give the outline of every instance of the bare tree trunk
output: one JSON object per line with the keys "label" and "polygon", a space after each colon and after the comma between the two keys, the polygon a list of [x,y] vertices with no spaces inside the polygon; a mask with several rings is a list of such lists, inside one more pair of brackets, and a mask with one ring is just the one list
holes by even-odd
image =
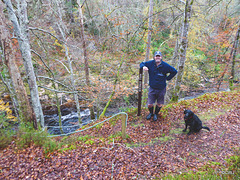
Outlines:
{"label": "bare tree trunk", "polygon": [[[235,37],[235,39],[233,43],[233,47],[232,47],[228,62],[227,63],[225,67],[223,72],[222,72],[218,81],[217,91],[219,91],[224,77],[228,69],[228,67],[231,61],[231,57],[232,58],[232,62],[234,62],[233,65],[235,62],[233,61],[235,61],[237,46],[238,48],[239,35],[239,31],[240,27],[239,27]],[[232,70],[231,69],[231,74],[232,72],[234,76],[234,71]],[[233,78],[231,76],[230,78],[232,79],[232,83],[233,82]],[[230,85],[231,87],[231,84]]]}
{"label": "bare tree trunk", "polygon": [[71,83],[74,93],[74,99],[76,103],[77,111],[78,115],[79,125],[81,125],[82,124],[80,112],[80,108],[78,96],[76,90],[74,75],[72,65],[72,61],[69,56],[68,48],[66,44],[64,44],[65,54],[67,58],[69,66],[71,79]]}
{"label": "bare tree trunk", "polygon": [[[149,15],[148,19],[149,17],[148,28],[148,34],[147,38],[148,36],[146,51],[145,60],[146,61],[144,62],[149,61],[150,51],[151,43],[152,29],[153,31],[152,27],[152,23],[153,9],[153,0],[149,0]],[[143,85],[144,89],[143,94],[143,99],[142,104],[146,104],[147,99],[147,95],[148,79],[148,72],[146,71],[143,72],[144,76]]]}
{"label": "bare tree trunk", "polygon": [[0,38],[0,60],[1,64],[0,69],[0,77],[2,81],[5,85],[9,92],[12,103],[16,113],[16,116],[19,122],[21,122],[18,111],[19,112],[20,111],[19,104],[16,95],[16,91],[13,86],[12,83],[10,75],[9,75],[7,66],[5,62],[4,51],[3,45]]}
{"label": "bare tree trunk", "polygon": [[80,1],[81,0],[77,0],[77,2],[79,6],[78,10],[79,8],[80,24],[81,32],[82,42],[84,57],[85,70],[86,84],[88,85],[90,84],[89,79],[89,74],[88,59],[87,54],[86,43],[84,31],[84,25],[83,20],[82,7]]}
{"label": "bare tree trunk", "polygon": [[70,71],[70,75],[72,88],[74,92],[74,99],[76,104],[78,117],[79,123],[80,126],[82,123],[80,113],[80,108],[78,96],[76,90],[74,75],[72,64],[72,61],[69,55],[69,53],[66,40],[65,33],[63,29],[64,29],[64,26],[62,18],[62,14],[60,6],[60,4],[59,0],[55,0],[57,6],[58,14],[58,15],[60,19],[58,26],[59,29],[63,39],[64,43],[65,56],[66,56],[68,63],[68,64]]}
{"label": "bare tree trunk", "polygon": [[176,40],[175,47],[172,59],[172,64],[170,64],[174,67],[176,67],[178,54],[179,44],[179,40],[177,36]]}
{"label": "bare tree trunk", "polygon": [[[22,80],[18,67],[16,63],[15,52],[13,46],[12,47],[11,37],[6,24],[7,20],[3,14],[1,14],[2,11],[3,13],[3,6],[2,2],[0,2],[1,6],[0,5],[0,37],[2,44],[4,48],[4,56],[6,65],[7,65],[10,77],[11,77],[13,88],[15,91],[18,107],[17,111],[19,115],[21,121],[30,122],[34,119],[33,111],[30,105],[28,98],[27,93]],[[37,128],[36,123],[35,121],[34,126],[36,128]]]}
{"label": "bare tree trunk", "polygon": [[[146,50],[145,61],[149,61],[149,57],[151,44],[152,26],[152,22],[153,8],[153,0],[149,0],[149,17],[148,30],[148,34],[147,38],[148,36],[147,46]],[[146,70],[144,73],[144,89],[148,88],[147,87],[148,79],[148,73]]]}
{"label": "bare tree trunk", "polygon": [[233,82],[235,75],[235,69],[234,71],[235,67],[236,59],[235,61],[236,57],[236,53],[238,48],[239,43],[240,29],[240,23],[237,31],[236,38],[234,44],[235,44],[234,46],[234,50],[232,60],[231,75],[229,82],[229,86],[231,87],[233,86]]}
{"label": "bare tree trunk", "polygon": [[186,58],[186,54],[188,43],[188,37],[189,25],[191,17],[193,0],[186,0],[185,10],[185,14],[183,24],[181,39],[180,49],[179,56],[178,69],[178,73],[176,79],[174,90],[172,96],[172,101],[178,101],[181,84],[184,71],[184,67]]}
{"label": "bare tree trunk", "polygon": [[180,35],[182,31],[182,27],[176,27],[180,25],[179,24],[178,22],[176,26],[175,24],[176,31],[179,31],[175,33],[177,33],[177,34],[175,46],[174,52],[172,58],[172,64],[170,64],[174,67],[176,67],[177,63],[177,59],[179,56],[179,50],[178,52],[180,44],[179,43],[180,39],[179,41],[180,37],[179,39],[179,33]]}
{"label": "bare tree trunk", "polygon": [[[90,86],[89,75],[88,57],[87,51],[86,44],[84,29],[84,24],[83,20],[82,7],[84,5],[80,6],[81,5],[79,0],[77,2],[79,6],[79,10],[80,22],[81,33],[82,41],[82,45],[84,57],[85,71],[86,83],[89,87]],[[93,106],[88,107],[90,108],[90,113],[91,115],[90,114],[91,119],[95,119],[94,108]]]}
{"label": "bare tree trunk", "polygon": [[18,18],[16,15],[13,8],[12,4],[10,0],[4,0],[4,2],[7,8],[10,20],[12,21],[14,28],[14,32],[17,37],[17,38],[21,52],[27,76],[29,86],[30,90],[32,104],[33,110],[34,111],[37,122],[40,123],[41,127],[44,127],[44,119],[41,105],[38,92],[38,88],[35,75],[33,66],[31,56],[30,44],[28,34],[28,29],[27,22],[28,24],[27,11],[27,4],[26,0],[17,0],[17,4]]}

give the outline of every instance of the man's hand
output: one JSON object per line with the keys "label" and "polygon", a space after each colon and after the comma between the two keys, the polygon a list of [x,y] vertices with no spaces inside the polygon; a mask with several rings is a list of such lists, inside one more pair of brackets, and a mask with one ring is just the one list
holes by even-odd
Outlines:
{"label": "man's hand", "polygon": [[144,66],[143,69],[144,71],[148,71],[149,70],[148,67]]}

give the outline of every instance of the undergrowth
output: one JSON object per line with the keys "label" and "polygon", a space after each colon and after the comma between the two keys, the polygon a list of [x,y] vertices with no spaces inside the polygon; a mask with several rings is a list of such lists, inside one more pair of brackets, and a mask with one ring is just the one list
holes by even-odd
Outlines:
{"label": "undergrowth", "polygon": [[0,149],[6,148],[11,142],[13,138],[14,134],[14,131],[12,129],[14,124],[17,123],[17,119],[13,114],[12,110],[10,108],[9,103],[5,103],[1,98],[0,101]]}
{"label": "undergrowth", "polygon": [[0,149],[4,149],[5,148],[12,142],[13,136],[14,133],[12,131],[3,129],[1,130],[0,131]]}

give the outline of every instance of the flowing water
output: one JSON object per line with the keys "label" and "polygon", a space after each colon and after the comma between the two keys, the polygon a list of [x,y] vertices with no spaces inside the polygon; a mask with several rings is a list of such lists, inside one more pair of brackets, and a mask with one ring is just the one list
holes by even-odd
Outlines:
{"label": "flowing water", "polygon": [[69,114],[62,116],[61,120],[63,133],[61,133],[61,130],[59,124],[59,116],[56,114],[50,115],[46,115],[44,116],[45,122],[45,126],[47,127],[48,133],[57,135],[58,134],[66,134],[72,132],[73,132],[83,126],[93,121],[90,117],[90,110],[88,109],[85,110],[80,112],[81,119],[82,123],[83,124],[79,125],[78,115],[77,112],[70,112]]}

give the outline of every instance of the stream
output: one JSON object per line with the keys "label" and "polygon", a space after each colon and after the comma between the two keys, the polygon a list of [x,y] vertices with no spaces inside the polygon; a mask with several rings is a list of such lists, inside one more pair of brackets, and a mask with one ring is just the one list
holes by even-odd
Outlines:
{"label": "stream", "polygon": [[179,101],[193,99],[208,93],[212,93],[224,91],[230,91],[230,89],[228,88],[226,89],[220,89],[219,91],[213,90],[209,90],[195,91],[188,92],[184,97],[180,97],[179,100]]}
{"label": "stream", "polygon": [[[45,125],[45,126],[47,129],[48,133],[54,135],[67,134],[75,131],[81,127],[84,126],[89,123],[94,122],[97,118],[97,116],[94,117],[96,118],[92,120],[90,116],[90,111],[88,108],[82,111],[80,111],[80,114],[82,123],[79,127],[79,124],[78,115],[76,111],[71,108],[69,108],[67,112],[69,112],[64,114],[61,118],[63,134],[61,131],[59,124],[59,116],[56,114],[44,115]],[[104,115],[109,116],[117,113],[120,111],[117,111],[113,112],[108,112]]]}
{"label": "stream", "polygon": [[[66,134],[72,132],[73,132],[83,126],[93,121],[90,117],[90,111],[89,109],[85,109],[85,110],[80,112],[81,119],[82,123],[80,127],[79,125],[78,116],[77,112],[75,112],[73,111],[66,115],[64,115],[61,117],[62,127],[63,133]],[[56,114],[52,114],[54,115],[44,115],[45,123],[45,127],[47,127],[48,133],[51,134],[56,134],[54,135],[62,134],[59,125],[59,116]]]}

